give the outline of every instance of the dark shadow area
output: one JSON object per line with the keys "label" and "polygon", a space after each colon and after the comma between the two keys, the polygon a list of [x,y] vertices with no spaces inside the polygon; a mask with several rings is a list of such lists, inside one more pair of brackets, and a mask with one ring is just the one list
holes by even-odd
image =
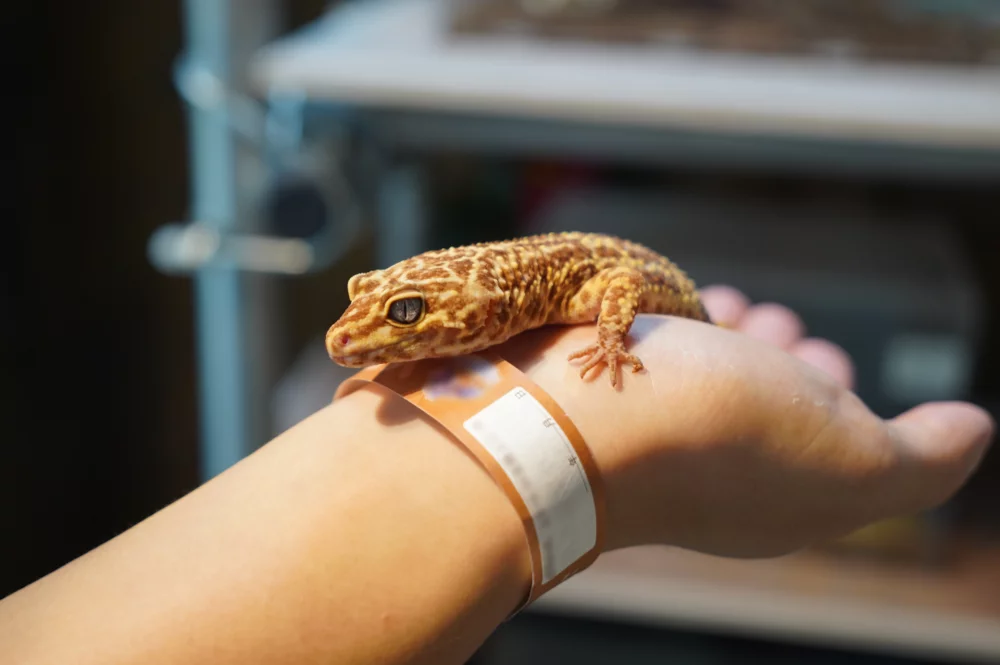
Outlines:
{"label": "dark shadow area", "polygon": [[470,661],[468,665],[551,665],[557,663],[573,663],[577,665],[649,665],[667,663],[675,665],[727,665],[731,663],[770,663],[789,665],[831,665],[845,663],[856,665],[951,665],[950,661],[893,657],[831,648],[813,648],[744,636],[739,637],[675,630],[615,622],[560,617],[537,613],[523,613],[499,629]]}

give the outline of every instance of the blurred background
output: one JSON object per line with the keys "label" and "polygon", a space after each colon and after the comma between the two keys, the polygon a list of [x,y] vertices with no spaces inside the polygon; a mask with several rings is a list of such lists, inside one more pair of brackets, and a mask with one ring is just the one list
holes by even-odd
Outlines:
{"label": "blurred background", "polygon": [[[1000,413],[1000,229],[1000,3],[993,0],[353,0],[209,0],[130,2],[8,3],[2,11],[8,125],[3,304],[3,541],[0,592],[5,596],[138,522],[326,403],[346,373],[326,358],[321,336],[347,305],[347,277],[435,247],[566,229],[612,232],[646,244],[678,261],[699,284],[724,283],[797,309],[811,333],[840,343],[858,362],[857,391],[876,412],[888,417],[924,400],[967,399]],[[849,538],[775,561],[733,562],[655,547],[614,553],[502,627],[474,658],[475,663],[731,663],[760,657],[782,662],[954,663],[1000,661],[1000,460],[994,452],[965,490],[939,510],[873,526]]]}

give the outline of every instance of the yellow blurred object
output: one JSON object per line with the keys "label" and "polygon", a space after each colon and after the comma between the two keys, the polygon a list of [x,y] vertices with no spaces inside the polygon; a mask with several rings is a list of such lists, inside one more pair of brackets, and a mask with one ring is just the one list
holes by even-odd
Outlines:
{"label": "yellow blurred object", "polygon": [[942,542],[928,516],[911,516],[880,521],[856,531],[842,538],[824,544],[816,549],[844,555],[859,555],[873,557],[926,562],[936,558],[940,551]]}

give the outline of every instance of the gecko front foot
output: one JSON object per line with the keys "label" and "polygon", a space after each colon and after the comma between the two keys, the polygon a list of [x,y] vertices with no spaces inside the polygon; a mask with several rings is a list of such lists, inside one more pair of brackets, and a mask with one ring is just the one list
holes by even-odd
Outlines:
{"label": "gecko front foot", "polygon": [[640,359],[636,356],[626,352],[624,342],[619,338],[618,340],[602,340],[585,348],[571,354],[567,359],[571,361],[583,358],[586,359],[580,371],[581,378],[585,378],[590,371],[602,363],[607,364],[609,368],[611,385],[617,388],[619,369],[621,365],[628,364],[632,366],[632,372],[635,373],[643,370],[644,366]]}

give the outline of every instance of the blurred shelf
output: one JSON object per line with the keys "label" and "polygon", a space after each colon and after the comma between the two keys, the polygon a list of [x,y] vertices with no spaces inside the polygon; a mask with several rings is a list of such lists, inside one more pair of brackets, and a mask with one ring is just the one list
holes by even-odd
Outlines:
{"label": "blurred shelf", "polygon": [[698,53],[654,47],[542,42],[511,37],[474,39],[457,37],[448,31],[448,2],[441,0],[375,0],[344,4],[311,25],[258,51],[250,70],[256,86],[269,94],[302,93],[315,100],[407,111],[532,118],[623,127],[883,143],[988,152],[1000,151],[1000,69],[993,67],[865,64],[810,58]]}
{"label": "blurred shelf", "polygon": [[708,631],[834,647],[883,652],[906,657],[939,658],[954,662],[1000,662],[1000,544],[960,547],[947,565],[929,568],[838,557],[812,551],[774,560],[750,561],[721,559],[668,548],[638,548],[605,554],[593,567],[541,598],[529,611]]}

